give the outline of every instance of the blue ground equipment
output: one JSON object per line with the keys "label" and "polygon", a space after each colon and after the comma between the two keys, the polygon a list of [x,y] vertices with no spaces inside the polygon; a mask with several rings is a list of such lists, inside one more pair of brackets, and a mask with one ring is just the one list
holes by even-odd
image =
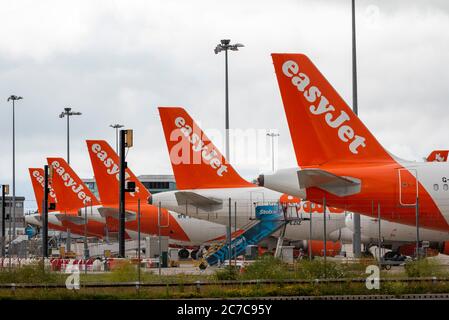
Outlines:
{"label": "blue ground equipment", "polygon": [[[256,218],[258,222],[250,226],[241,234],[231,240],[231,259],[244,253],[247,246],[250,245],[256,245],[288,223],[284,216],[284,214],[281,206],[277,204],[272,205],[261,205],[256,207]],[[207,264],[211,266],[222,263],[229,258],[229,245],[225,240],[215,246],[212,246],[210,250],[205,254],[204,259]]]}

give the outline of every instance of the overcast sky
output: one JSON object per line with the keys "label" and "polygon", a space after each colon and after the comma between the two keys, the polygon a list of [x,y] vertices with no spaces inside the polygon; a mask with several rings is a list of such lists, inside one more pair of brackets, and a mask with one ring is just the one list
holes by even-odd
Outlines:
{"label": "overcast sky", "polygon": [[[63,108],[69,106],[84,114],[71,120],[71,165],[83,177],[93,176],[84,139],[105,139],[115,144],[115,135],[109,124],[120,123],[134,130],[134,147],[129,151],[128,162],[136,174],[172,173],[156,106],[184,106],[203,128],[223,130],[224,124],[224,55],[212,52],[220,39],[227,38],[245,45],[239,52],[230,52],[230,128],[263,130],[276,129],[280,134],[277,150],[277,168],[294,166],[296,162],[270,56],[271,52],[299,52],[307,54],[347,102],[352,106],[351,45],[351,13],[350,0],[320,1],[313,0],[275,1],[148,1],[144,0],[96,1],[0,0],[0,149],[0,182],[12,184],[12,106],[5,101],[10,94],[23,95],[16,108],[16,195],[26,195],[28,208],[36,207],[27,168],[44,165],[46,156],[66,156],[66,122],[58,117]],[[449,5],[447,1],[382,1],[356,0],[359,97],[359,115],[373,133],[390,152],[408,160],[420,160],[435,148],[449,148]],[[269,148],[263,162],[237,161],[234,166],[246,179],[254,178],[260,171],[269,170]]]}

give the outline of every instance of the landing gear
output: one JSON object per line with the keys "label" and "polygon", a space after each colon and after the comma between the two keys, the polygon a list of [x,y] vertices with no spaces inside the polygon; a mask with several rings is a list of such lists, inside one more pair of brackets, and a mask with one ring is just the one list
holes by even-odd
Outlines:
{"label": "landing gear", "polygon": [[184,248],[178,251],[178,255],[180,259],[187,259],[189,256],[189,251],[186,249]]}
{"label": "landing gear", "polygon": [[190,255],[193,260],[197,260],[198,258],[198,254],[199,250],[197,249],[193,250],[192,250],[190,254]]}

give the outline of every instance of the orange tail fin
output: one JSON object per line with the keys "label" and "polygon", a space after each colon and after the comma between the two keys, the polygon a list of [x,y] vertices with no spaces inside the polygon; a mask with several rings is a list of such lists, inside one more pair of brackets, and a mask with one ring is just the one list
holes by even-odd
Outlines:
{"label": "orange tail fin", "polygon": [[[86,140],[87,145],[99,193],[103,204],[119,204],[119,157],[107,142],[103,140]],[[125,173],[125,182],[131,181],[136,183],[136,192],[125,192],[126,202],[136,202],[139,198],[141,202],[146,203],[151,196],[150,192],[146,188],[138,179],[129,168],[126,168]]]}
{"label": "orange tail fin", "polygon": [[[29,172],[33,187],[34,193],[38,208],[38,212],[41,214],[43,210],[42,204],[43,206],[44,192],[44,170],[41,168],[29,168]],[[58,208],[56,195],[54,190],[50,185],[49,192],[49,203],[55,203],[56,205],[55,210],[49,210],[49,212],[56,211]]]}
{"label": "orange tail fin", "polygon": [[430,162],[434,161],[439,162],[444,162],[448,161],[449,150],[433,150],[426,159],[426,161]]}
{"label": "orange tail fin", "polygon": [[159,111],[172,166],[178,189],[220,188],[249,187],[255,186],[243,179],[225,159],[215,146],[197,125],[187,112],[182,107],[158,107]]}
{"label": "orange tail fin", "polygon": [[385,150],[357,116],[353,112],[337,92],[309,59],[308,57],[302,54],[272,54],[273,61],[297,160],[299,166],[308,166],[319,165],[334,159],[349,161],[391,160],[392,158]]}
{"label": "orange tail fin", "polygon": [[60,211],[66,211],[77,210],[86,206],[94,206],[100,204],[95,196],[73,170],[63,158],[47,158],[48,165],[53,168],[52,186],[54,189],[58,198]]}

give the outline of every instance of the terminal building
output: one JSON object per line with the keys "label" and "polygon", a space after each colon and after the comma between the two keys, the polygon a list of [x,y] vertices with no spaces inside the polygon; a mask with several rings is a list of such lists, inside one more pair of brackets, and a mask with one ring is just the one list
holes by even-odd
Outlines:
{"label": "terminal building", "polygon": [[[25,197],[21,196],[15,196],[15,216],[16,228],[25,228],[24,209],[24,205]],[[6,216],[5,227],[6,234],[8,234],[10,225],[13,226],[13,222],[12,218],[13,212],[13,205],[12,196],[5,196],[5,212]],[[0,196],[0,209],[3,204],[3,200]],[[0,229],[2,226],[2,220],[0,216]]]}
{"label": "terminal building", "polygon": [[[176,184],[175,179],[173,175],[141,175],[137,177],[148,190],[151,194],[155,194],[161,192],[176,190]],[[94,178],[91,179],[82,179],[83,181],[94,194],[99,199],[98,189]]]}

